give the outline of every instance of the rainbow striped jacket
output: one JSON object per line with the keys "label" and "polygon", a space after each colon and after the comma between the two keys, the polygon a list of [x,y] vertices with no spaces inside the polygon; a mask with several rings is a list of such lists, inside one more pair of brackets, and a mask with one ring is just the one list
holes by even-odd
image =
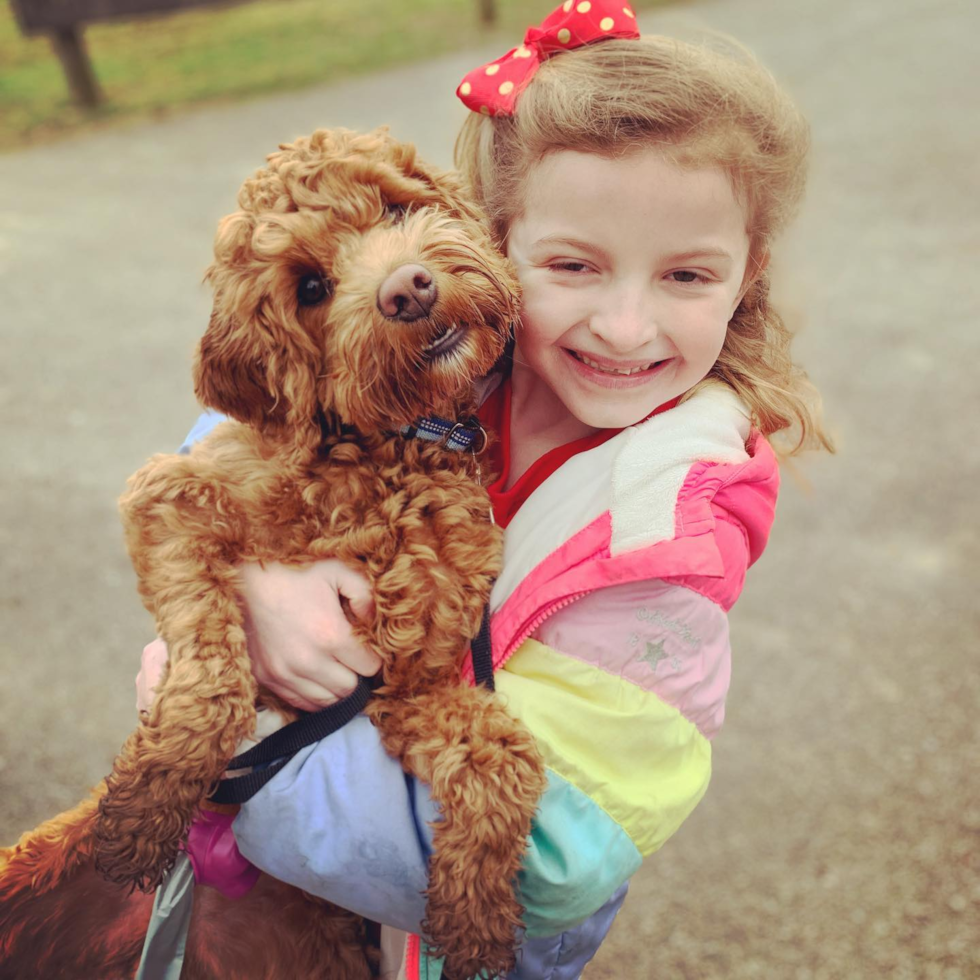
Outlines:
{"label": "rainbow striped jacket", "polygon": [[[674,833],[704,795],[711,774],[711,740],[722,725],[731,664],[726,614],[741,593],[746,570],[762,554],[773,521],[779,473],[770,444],[751,427],[745,410],[731,392],[719,385],[705,388],[677,407],[626,430],[596,448],[571,458],[536,489],[505,530],[504,570],[492,593],[492,634],[498,693],[534,733],[548,768],[549,785],[534,827],[522,877],[528,939],[555,935],[593,914]],[[413,935],[407,945],[407,980],[435,980],[440,964],[425,956],[424,943]],[[520,963],[513,977],[546,980]],[[547,980],[578,976],[555,965]]]}

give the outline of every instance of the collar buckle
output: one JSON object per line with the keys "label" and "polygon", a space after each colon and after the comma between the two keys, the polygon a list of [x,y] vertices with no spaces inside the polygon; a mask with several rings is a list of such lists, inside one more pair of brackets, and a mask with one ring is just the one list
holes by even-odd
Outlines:
{"label": "collar buckle", "polygon": [[[465,443],[460,448],[469,450],[474,456],[482,454],[488,446],[489,438],[485,430],[474,415],[462,422],[455,423],[446,438],[447,447],[456,448],[450,445],[455,438]],[[469,439],[465,436],[456,437],[456,432],[460,430],[469,435]],[[478,436],[480,439],[479,446],[475,447],[473,443]]]}

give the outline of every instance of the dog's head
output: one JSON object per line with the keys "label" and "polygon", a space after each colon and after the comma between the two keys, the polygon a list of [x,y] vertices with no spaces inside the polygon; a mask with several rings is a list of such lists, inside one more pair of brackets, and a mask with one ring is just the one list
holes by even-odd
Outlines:
{"label": "dog's head", "polygon": [[251,425],[305,427],[323,412],[363,431],[393,430],[427,413],[452,414],[454,405],[497,360],[518,310],[518,284],[508,263],[492,243],[480,214],[466,198],[456,177],[421,164],[411,146],[394,141],[383,129],[367,134],[322,130],[281,148],[239,192],[239,210],[221,221],[215,241],[215,261],[206,275],[214,290],[214,309],[195,361],[195,389],[201,401]]}

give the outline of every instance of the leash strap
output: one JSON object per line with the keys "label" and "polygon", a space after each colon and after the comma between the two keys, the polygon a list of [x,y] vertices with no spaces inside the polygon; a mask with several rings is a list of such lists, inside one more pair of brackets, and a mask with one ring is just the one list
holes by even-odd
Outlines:
{"label": "leash strap", "polygon": [[491,691],[495,691],[490,625],[489,603],[484,607],[480,630],[476,638],[472,641],[471,649],[475,680],[478,685],[482,685]]}
{"label": "leash strap", "polygon": [[225,804],[241,804],[248,800],[284,767],[297,751],[334,733],[363,710],[371,696],[372,686],[368,679],[360,677],[354,692],[347,697],[316,712],[306,714],[268,736],[251,749],[232,759],[227,768],[231,770],[262,766],[243,776],[223,779],[209,798],[213,802]]}

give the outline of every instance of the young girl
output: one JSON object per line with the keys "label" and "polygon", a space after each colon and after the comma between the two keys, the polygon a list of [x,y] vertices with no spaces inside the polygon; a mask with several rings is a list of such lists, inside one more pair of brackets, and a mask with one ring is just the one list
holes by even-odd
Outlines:
{"label": "young girl", "polygon": [[[494,589],[492,632],[499,695],[535,735],[550,772],[519,885],[527,929],[513,979],[564,980],[579,976],[611,924],[631,875],[682,823],[708,787],[712,739],[722,723],[730,666],[726,615],[769,535],[779,477],[770,437],[794,428],[796,445],[829,445],[812,406],[812,390],[788,356],[789,333],[768,303],[770,243],[800,202],[808,134],[804,122],[767,73],[745,55],[728,56],[661,37],[639,37],[631,7],[605,0],[567,1],[513,51],[467,76],[457,92],[473,112],[460,133],[457,160],[521,279],[525,302],[509,365],[489,382],[481,419],[500,435],[489,469],[499,474],[490,490],[497,521],[506,528],[504,570]],[[303,752],[243,808],[233,827],[242,853],[267,872],[394,927],[417,932],[424,910],[425,867],[435,812],[426,792],[385,756],[364,716]],[[357,615],[370,616],[370,594],[356,573],[328,561],[305,571],[245,569],[254,668],[260,680],[301,708],[314,708],[345,694],[380,665],[351,635],[338,596],[349,598]],[[413,935],[401,975],[435,977],[439,971]]]}

